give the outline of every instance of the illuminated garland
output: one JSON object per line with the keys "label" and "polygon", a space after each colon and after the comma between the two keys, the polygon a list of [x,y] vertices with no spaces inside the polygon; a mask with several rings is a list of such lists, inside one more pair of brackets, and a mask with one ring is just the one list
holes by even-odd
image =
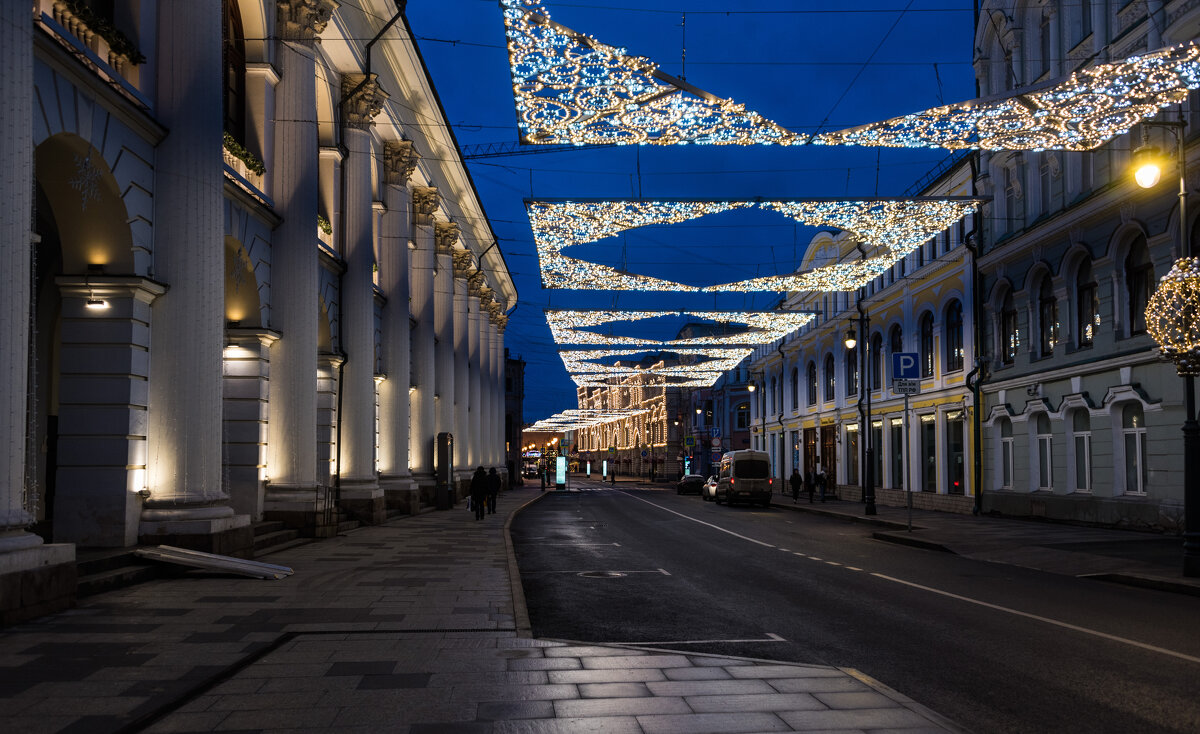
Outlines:
{"label": "illuminated garland", "polygon": [[953,105],[942,106],[872,124],[819,135],[812,140],[813,144],[900,147],[940,147],[950,149],[1018,150],[1061,149],[1075,151],[1090,150],[1127,131],[1141,120],[1155,116],[1161,108],[1185,101],[1189,90],[1200,88],[1200,48],[1191,42],[1120,61],[1085,68],[1054,84],[998,99],[977,99]]}
{"label": "illuminated garland", "polygon": [[595,364],[592,360],[616,357],[626,357],[646,354],[646,349],[621,349],[563,350],[559,353],[569,374],[592,374],[627,375],[636,374],[690,377],[695,374],[715,372],[722,373],[736,368],[741,361],[753,351],[749,348],[708,348],[690,347],[671,350],[671,354],[684,358],[700,358],[705,360],[694,364],[664,364],[658,367],[643,367],[627,365],[615,365]]}
{"label": "illuminated garland", "polygon": [[1176,363],[1178,374],[1185,376],[1200,374],[1200,257],[1178,259],[1169,273],[1161,278],[1159,287],[1151,297],[1145,311],[1147,331],[1159,345],[1162,356]]}
{"label": "illuminated garland", "polygon": [[[755,201],[710,202],[698,201],[527,201],[527,208],[538,251],[543,287],[586,290],[624,290],[694,292],[731,292],[850,291],[863,286],[929,239],[979,207],[980,200],[948,197],[942,198],[849,200]],[[775,211],[810,226],[829,226],[844,230],[876,252],[872,257],[815,268],[803,273],[763,277],[702,288],[646,276],[621,272],[614,268],[562,255],[563,248],[595,242],[629,229],[654,224],[683,222],[717,212],[758,207]]]}
{"label": "illuminated garland", "polygon": [[[691,311],[617,311],[545,310],[554,341],[558,344],[597,345],[610,346],[622,345],[665,348],[694,345],[749,345],[770,343],[790,333],[812,320],[813,314],[789,312],[713,312]],[[699,318],[724,324],[745,324],[749,329],[738,333],[695,337],[662,341],[643,338],[597,334],[583,329],[620,321],[638,321],[662,316],[681,316]]]}
{"label": "illuminated garland", "polygon": [[649,413],[648,409],[635,408],[627,409],[596,409],[569,409],[536,422],[522,430],[530,432],[564,432],[593,427]]}
{"label": "illuminated garland", "polygon": [[795,134],[730,100],[721,99],[660,71],[649,59],[627,55],[625,49],[610,46],[554,22],[536,0],[502,0],[514,94],[522,143],[545,144],[742,144],[787,143],[795,140]]}

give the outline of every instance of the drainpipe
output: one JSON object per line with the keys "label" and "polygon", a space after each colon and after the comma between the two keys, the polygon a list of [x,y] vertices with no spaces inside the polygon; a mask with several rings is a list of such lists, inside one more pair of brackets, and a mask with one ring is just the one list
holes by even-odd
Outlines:
{"label": "drainpipe", "polygon": [[[981,423],[982,399],[982,387],[988,376],[986,359],[982,350],[983,342],[983,314],[982,291],[978,269],[979,246],[978,241],[979,234],[978,217],[973,217],[973,228],[966,234],[964,245],[970,253],[971,260],[972,308],[974,368],[967,376],[966,381],[973,394],[972,440],[972,479],[975,495],[973,514],[978,515],[983,513],[982,454],[982,427]],[[971,170],[972,194],[976,195],[977,154],[972,154],[970,158]]]}

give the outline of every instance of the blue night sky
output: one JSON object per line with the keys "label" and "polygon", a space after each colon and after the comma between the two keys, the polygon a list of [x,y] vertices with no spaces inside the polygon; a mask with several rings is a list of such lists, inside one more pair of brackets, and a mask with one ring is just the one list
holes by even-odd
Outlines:
{"label": "blue night sky", "polygon": [[[665,73],[680,76],[686,12],[686,81],[720,97],[728,97],[795,132],[835,130],[975,97],[972,66],[973,9],[965,0],[879,0],[864,4],[775,0],[665,0],[569,2],[542,2],[554,21],[657,62]],[[631,146],[468,160],[467,164],[517,287],[520,299],[505,334],[506,347],[527,361],[525,419],[530,422],[576,405],[575,387],[565,372],[542,313],[544,308],[695,309],[767,309],[779,301],[780,294],[664,294],[542,290],[525,198],[780,198],[900,196],[948,155],[949,151],[767,146]],[[640,273],[702,286],[794,270],[814,231],[776,214],[753,211],[712,215],[684,224],[636,230],[566,253]],[[496,0],[412,0],[405,13],[461,146],[516,141],[518,136],[501,12]],[[682,323],[660,318],[650,328],[669,339]],[[616,333],[644,334],[629,328]]]}

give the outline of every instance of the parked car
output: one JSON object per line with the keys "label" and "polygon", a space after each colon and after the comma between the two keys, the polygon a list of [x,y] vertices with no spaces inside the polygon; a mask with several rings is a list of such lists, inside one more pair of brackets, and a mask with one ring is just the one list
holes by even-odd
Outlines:
{"label": "parked car", "polygon": [[689,474],[682,477],[677,484],[677,494],[694,493],[699,495],[706,480],[702,475]]}
{"label": "parked car", "polygon": [[716,503],[726,502],[731,506],[736,500],[760,504],[764,507],[769,507],[772,499],[773,481],[770,470],[769,456],[766,452],[753,450],[740,450],[725,453],[722,457],[716,497]]}
{"label": "parked car", "polygon": [[705,501],[710,501],[715,500],[718,482],[718,478],[715,476],[710,476],[701,489],[701,498]]}

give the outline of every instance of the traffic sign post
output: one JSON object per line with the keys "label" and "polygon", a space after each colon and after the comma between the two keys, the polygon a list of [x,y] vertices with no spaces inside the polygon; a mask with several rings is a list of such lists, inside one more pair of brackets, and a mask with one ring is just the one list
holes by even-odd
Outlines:
{"label": "traffic sign post", "polygon": [[905,476],[906,501],[908,512],[907,532],[912,532],[912,499],[911,454],[909,439],[910,396],[920,392],[919,354],[914,352],[898,352],[892,354],[892,386],[893,392],[904,395],[903,428],[904,426]]}

